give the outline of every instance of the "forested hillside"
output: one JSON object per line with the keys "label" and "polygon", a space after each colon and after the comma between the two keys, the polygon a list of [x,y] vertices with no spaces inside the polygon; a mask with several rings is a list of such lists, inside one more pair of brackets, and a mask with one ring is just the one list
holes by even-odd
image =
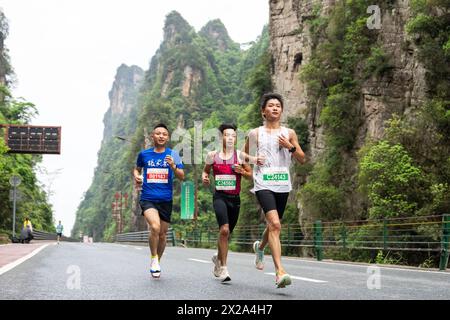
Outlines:
{"label": "forested hillside", "polygon": [[[36,229],[54,231],[52,208],[48,201],[48,195],[37,179],[36,174],[37,167],[41,161],[42,157],[38,155],[17,154],[7,153],[7,148],[5,145],[4,139],[0,139],[0,231],[9,234],[12,232],[12,209],[13,205],[10,199],[10,194],[11,186],[8,181],[12,175],[19,175],[22,181],[18,189],[22,195],[21,199],[17,203],[16,232],[20,230],[21,222],[28,216]],[[0,124],[28,124],[33,117],[37,114],[38,110],[33,104],[21,98],[14,97],[11,93],[11,88],[15,80],[13,69],[11,65],[7,49],[4,44],[9,32],[8,21],[4,14],[0,9]],[[0,128],[0,133],[3,137],[4,132]]]}

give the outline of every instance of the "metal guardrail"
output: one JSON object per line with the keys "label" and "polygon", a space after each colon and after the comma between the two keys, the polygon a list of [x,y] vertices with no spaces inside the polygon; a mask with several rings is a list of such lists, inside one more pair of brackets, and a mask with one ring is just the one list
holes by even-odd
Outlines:
{"label": "metal guardrail", "polygon": [[[448,264],[450,239],[450,215],[431,216],[387,219],[377,220],[328,222],[317,221],[305,225],[293,224],[283,225],[280,238],[283,247],[308,247],[313,248],[317,259],[322,261],[325,248],[361,250],[402,251],[421,252],[434,252],[440,254],[440,270],[445,270]],[[188,231],[183,231],[181,237],[188,243],[200,246],[205,243],[209,245],[217,243],[218,237],[218,227],[207,227],[205,228],[195,228]],[[251,245],[255,241],[260,239],[266,225],[248,225],[246,226],[237,226],[232,234],[230,243],[240,245]]]}
{"label": "metal guardrail", "polygon": [[[55,233],[51,233],[43,231],[37,230],[33,230],[32,235],[33,233],[33,240],[57,240],[57,234]],[[60,239],[60,241],[75,242],[81,242],[79,241],[81,240],[63,236]]]}
{"label": "metal guardrail", "polygon": [[[117,234],[115,240],[117,242],[129,242],[144,243],[148,243],[149,235],[149,231],[140,231],[138,232],[132,232],[120,234]],[[174,231],[172,228],[169,228],[166,235],[167,237],[167,242],[171,243],[174,246],[176,246],[176,239]]]}

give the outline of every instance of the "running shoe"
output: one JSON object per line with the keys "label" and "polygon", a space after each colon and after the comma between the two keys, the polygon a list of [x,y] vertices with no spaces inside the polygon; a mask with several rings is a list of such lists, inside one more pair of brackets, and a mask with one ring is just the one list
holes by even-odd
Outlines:
{"label": "running shoe", "polygon": [[160,276],[161,270],[158,257],[151,260],[150,274],[151,272],[152,277],[157,278],[161,277]]}
{"label": "running shoe", "polygon": [[291,285],[292,281],[290,275],[288,274],[284,274],[281,276],[276,275],[276,284],[277,288],[284,288],[289,285]]}
{"label": "running shoe", "polygon": [[214,268],[213,273],[215,277],[220,277],[221,273],[220,272],[220,268],[221,268],[217,253],[213,255],[212,259],[211,259],[214,264]]}
{"label": "running shoe", "polygon": [[220,266],[220,278],[222,281],[223,282],[231,281],[231,278],[229,274],[226,266],[222,266],[221,268]]}
{"label": "running shoe", "polygon": [[264,250],[261,250],[259,249],[260,241],[255,241],[253,245],[253,249],[255,253],[255,265],[258,270],[263,270],[264,268],[264,261],[263,263],[264,257]]}

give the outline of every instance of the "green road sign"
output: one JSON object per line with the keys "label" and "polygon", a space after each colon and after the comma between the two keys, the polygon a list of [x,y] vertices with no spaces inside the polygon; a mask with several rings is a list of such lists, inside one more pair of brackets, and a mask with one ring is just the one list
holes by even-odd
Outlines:
{"label": "green road sign", "polygon": [[194,215],[195,208],[194,205],[194,198],[195,192],[194,183],[191,181],[187,181],[182,183],[181,198],[181,219],[193,219]]}

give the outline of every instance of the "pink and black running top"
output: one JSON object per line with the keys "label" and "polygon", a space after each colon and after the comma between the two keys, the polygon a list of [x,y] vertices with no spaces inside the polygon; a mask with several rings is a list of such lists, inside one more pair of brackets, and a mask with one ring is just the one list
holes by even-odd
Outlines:
{"label": "pink and black running top", "polygon": [[215,190],[222,193],[233,195],[239,195],[241,186],[241,174],[236,173],[233,169],[234,166],[240,164],[238,157],[238,151],[235,150],[231,159],[225,160],[221,159],[217,151],[214,156],[212,165],[215,183]]}

